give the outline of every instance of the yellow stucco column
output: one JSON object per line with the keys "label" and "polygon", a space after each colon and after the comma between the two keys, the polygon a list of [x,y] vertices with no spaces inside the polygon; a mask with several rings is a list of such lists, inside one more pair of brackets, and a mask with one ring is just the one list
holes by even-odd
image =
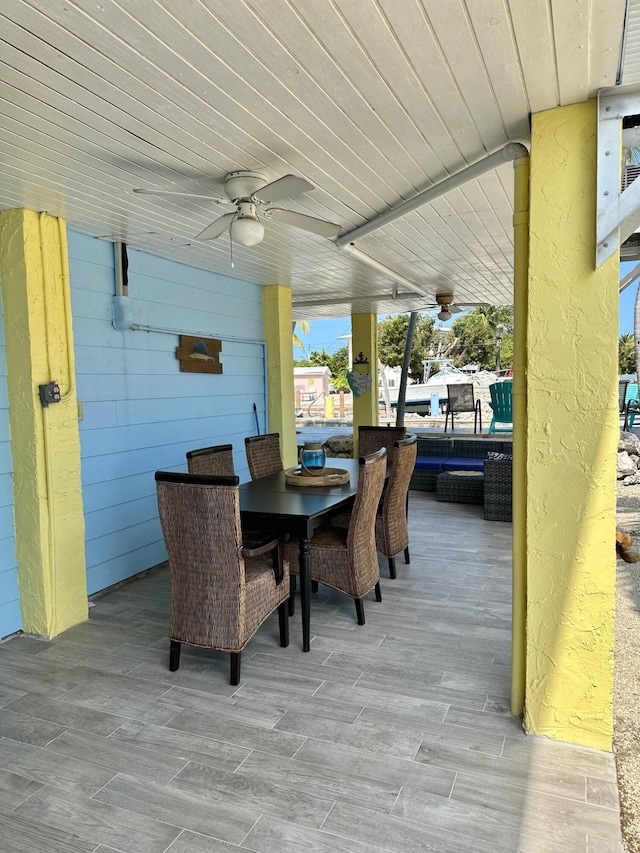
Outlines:
{"label": "yellow stucco column", "polygon": [[295,401],[293,371],[293,336],[291,293],[290,288],[278,285],[263,286],[263,311],[265,340],[267,345],[267,385],[268,399],[267,404],[268,432],[279,432],[284,467],[291,467],[297,463],[297,455],[295,421]]}
{"label": "yellow stucco column", "polygon": [[[359,396],[353,395],[354,458],[358,457],[358,426],[363,425],[378,425],[378,382],[377,318],[376,314],[355,314],[351,316],[352,330],[352,339],[353,365],[351,369],[358,372],[369,373],[371,377],[371,385],[369,389]],[[368,365],[360,365],[356,363],[361,354],[368,361]]]}
{"label": "yellow stucco column", "polygon": [[[65,223],[55,217],[26,210],[11,210],[0,213],[0,274],[4,312],[11,447],[13,466],[15,535],[23,631],[50,637],[87,618],[87,602],[83,508],[80,473],[80,453]],[[58,382],[62,399],[44,408],[40,402],[38,385]]]}
{"label": "yellow stucco column", "polygon": [[611,750],[612,728],[613,650],[615,557],[616,454],[619,431],[617,412],[618,265],[617,256],[595,271],[596,147],[597,113],[595,100],[534,115],[532,124],[530,197],[530,252],[528,290],[527,337],[528,348],[526,465],[527,471],[527,594],[525,728],[529,732],[604,749]]}

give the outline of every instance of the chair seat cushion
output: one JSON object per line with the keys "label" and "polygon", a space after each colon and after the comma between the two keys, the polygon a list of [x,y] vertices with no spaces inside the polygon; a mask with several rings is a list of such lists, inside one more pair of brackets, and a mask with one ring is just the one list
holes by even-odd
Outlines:
{"label": "chair seat cushion", "polygon": [[442,470],[443,462],[447,461],[447,457],[429,456],[418,456],[416,459],[415,468],[419,470]]}
{"label": "chair seat cushion", "polygon": [[451,458],[442,460],[442,470],[447,471],[461,470],[464,471],[477,471],[482,472],[484,467],[484,459],[477,458],[451,457]]}

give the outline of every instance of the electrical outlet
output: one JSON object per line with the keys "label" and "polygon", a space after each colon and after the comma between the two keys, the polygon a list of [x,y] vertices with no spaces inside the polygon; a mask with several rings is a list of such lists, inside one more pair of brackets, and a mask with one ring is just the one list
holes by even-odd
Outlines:
{"label": "electrical outlet", "polygon": [[61,398],[59,385],[54,382],[50,382],[50,383],[39,385],[39,396],[42,407],[44,408],[48,407],[50,403],[56,403],[60,402]]}
{"label": "electrical outlet", "polygon": [[84,417],[83,406],[83,402],[81,401],[77,401],[78,421],[83,421]]}

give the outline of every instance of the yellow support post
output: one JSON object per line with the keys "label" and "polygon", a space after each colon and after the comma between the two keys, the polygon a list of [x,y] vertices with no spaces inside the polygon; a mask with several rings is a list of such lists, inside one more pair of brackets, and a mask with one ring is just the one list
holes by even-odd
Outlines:
{"label": "yellow support post", "polygon": [[[368,373],[371,378],[371,384],[368,390],[358,396],[354,393],[353,402],[354,458],[358,458],[358,426],[363,425],[378,425],[378,385],[377,325],[377,314],[355,314],[351,316],[352,328],[352,344],[353,360],[352,371],[363,373]],[[361,353],[367,364],[358,365],[357,361]]]}
{"label": "yellow support post", "polygon": [[613,726],[613,639],[615,596],[615,566],[616,456],[619,434],[617,399],[617,362],[619,265],[617,254],[595,271],[597,127],[597,102],[590,101],[535,114],[532,119],[526,395],[528,412],[526,452],[527,483],[526,532],[527,564],[526,687],[524,725],[529,732],[610,751]]}
{"label": "yellow support post", "polygon": [[284,466],[291,467],[297,463],[297,453],[295,423],[295,400],[293,374],[293,330],[291,292],[290,288],[278,285],[263,286],[263,308],[264,332],[267,349],[267,384],[268,400],[267,404],[268,432],[279,432]]}
{"label": "yellow support post", "polygon": [[[14,473],[14,518],[20,601],[24,631],[51,637],[88,617],[84,539],[84,523],[80,470],[80,452],[66,236],[64,221],[28,210],[9,210],[0,213],[0,278],[3,298],[12,458]],[[42,407],[38,387],[55,381],[60,386],[61,400]]]}

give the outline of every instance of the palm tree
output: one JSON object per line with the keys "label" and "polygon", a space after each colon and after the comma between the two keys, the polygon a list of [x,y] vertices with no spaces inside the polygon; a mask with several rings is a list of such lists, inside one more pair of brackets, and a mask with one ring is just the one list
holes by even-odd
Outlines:
{"label": "palm tree", "polygon": [[300,320],[292,322],[292,328],[293,344],[298,347],[305,353],[306,348],[299,337],[296,332],[296,327],[298,326],[302,334],[308,335],[310,330],[309,322],[305,320]]}

